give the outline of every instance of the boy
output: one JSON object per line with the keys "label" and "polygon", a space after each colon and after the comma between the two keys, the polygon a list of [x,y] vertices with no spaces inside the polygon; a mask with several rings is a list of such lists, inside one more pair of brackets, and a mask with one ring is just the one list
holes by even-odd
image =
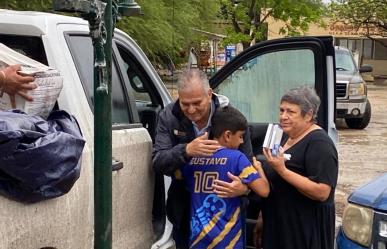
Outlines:
{"label": "boy", "polygon": [[209,157],[193,157],[189,164],[185,165],[182,169],[183,176],[187,187],[191,193],[191,221],[190,248],[196,249],[211,248],[232,248],[239,249],[243,247],[242,225],[241,214],[241,202],[239,197],[233,198],[220,198],[213,191],[213,182],[217,179],[225,181],[230,181],[226,173],[229,172],[240,177],[242,182],[246,184],[260,196],[267,197],[269,192],[269,186],[260,164],[254,159],[254,167],[244,154],[236,149],[243,141],[243,135],[247,127],[247,122],[244,116],[235,108],[229,106],[222,108],[218,108],[213,117],[211,130],[215,140],[223,147]]}

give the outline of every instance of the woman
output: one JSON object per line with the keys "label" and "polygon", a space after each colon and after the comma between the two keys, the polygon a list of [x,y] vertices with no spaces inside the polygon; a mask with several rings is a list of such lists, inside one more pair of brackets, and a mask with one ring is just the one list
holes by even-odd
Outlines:
{"label": "woman", "polygon": [[[263,203],[263,249],[334,249],[335,217],[334,194],[337,181],[338,171],[338,158],[336,149],[334,144],[323,129],[315,124],[320,101],[313,88],[301,87],[289,91],[281,98],[280,107],[280,124],[287,136],[284,140],[278,156],[273,156],[268,148],[263,151],[268,163],[265,168],[267,177],[271,186],[270,195]],[[292,155],[290,160],[285,160],[284,153]]]}

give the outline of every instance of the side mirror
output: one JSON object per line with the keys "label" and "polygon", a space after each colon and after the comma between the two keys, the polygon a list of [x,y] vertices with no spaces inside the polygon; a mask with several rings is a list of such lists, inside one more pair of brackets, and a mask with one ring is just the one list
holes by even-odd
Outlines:
{"label": "side mirror", "polygon": [[367,64],[365,64],[361,66],[359,70],[360,73],[372,72],[373,70],[372,66]]}

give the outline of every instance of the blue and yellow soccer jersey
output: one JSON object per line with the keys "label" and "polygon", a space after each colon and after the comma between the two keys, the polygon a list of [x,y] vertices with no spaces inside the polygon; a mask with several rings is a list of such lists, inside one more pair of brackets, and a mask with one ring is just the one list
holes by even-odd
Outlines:
{"label": "blue and yellow soccer jersey", "polygon": [[190,248],[197,249],[211,248],[218,249],[239,249],[243,247],[241,212],[240,207],[241,205],[240,198],[219,198],[213,191],[212,184],[215,179],[219,179],[224,181],[231,182],[226,172],[229,172],[240,177],[243,183],[248,183],[259,178],[258,173],[243,153],[237,150],[222,148],[215,153],[212,157],[195,157],[191,159],[190,163],[185,165],[182,169],[184,179],[188,188],[191,193],[191,222],[190,227],[191,231],[190,240]]}

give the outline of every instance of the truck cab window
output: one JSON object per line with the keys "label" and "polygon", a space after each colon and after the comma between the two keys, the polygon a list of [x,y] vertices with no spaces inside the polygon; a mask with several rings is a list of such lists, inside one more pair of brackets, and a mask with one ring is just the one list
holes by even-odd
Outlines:
{"label": "truck cab window", "polygon": [[48,65],[48,64],[45,51],[42,40],[40,37],[27,36],[13,35],[9,35],[1,34],[0,37],[0,43],[2,43],[12,49],[26,56],[43,64]]}
{"label": "truck cab window", "polygon": [[[68,35],[67,38],[73,59],[74,59],[83,87],[87,95],[90,107],[93,111],[94,99],[94,94],[93,85],[94,79],[93,66],[94,62],[93,55],[93,49],[92,42],[90,37],[85,35]],[[112,64],[112,124],[129,124],[131,121],[129,117],[129,109],[126,97],[120,76],[118,74],[117,69],[114,62]]]}
{"label": "truck cab window", "polygon": [[141,70],[138,64],[132,57],[128,51],[122,47],[118,45],[118,50],[123,61],[125,70],[129,80],[129,82],[125,82],[125,85],[128,91],[131,91],[136,101],[136,105],[151,104],[152,102],[151,98],[147,89],[146,82],[145,84],[146,79],[142,76]]}
{"label": "truck cab window", "polygon": [[120,58],[116,58],[121,67],[121,73],[126,75],[128,79],[124,81],[129,96],[133,96],[138,115],[143,127],[147,129],[153,141],[155,134],[158,113],[161,109],[161,100],[151,80],[142,66],[138,58],[130,52],[129,48],[122,44],[116,42],[117,47]]}
{"label": "truck cab window", "polygon": [[[301,85],[315,87],[315,59],[313,51],[308,49],[295,49],[293,50],[277,51],[260,55],[251,59],[224,80],[224,82],[215,90],[220,94],[227,96],[230,100],[246,117],[251,122],[263,122],[265,123],[278,122],[279,108],[280,97],[289,89],[294,88]],[[254,96],[251,98],[246,98],[246,96]]]}

